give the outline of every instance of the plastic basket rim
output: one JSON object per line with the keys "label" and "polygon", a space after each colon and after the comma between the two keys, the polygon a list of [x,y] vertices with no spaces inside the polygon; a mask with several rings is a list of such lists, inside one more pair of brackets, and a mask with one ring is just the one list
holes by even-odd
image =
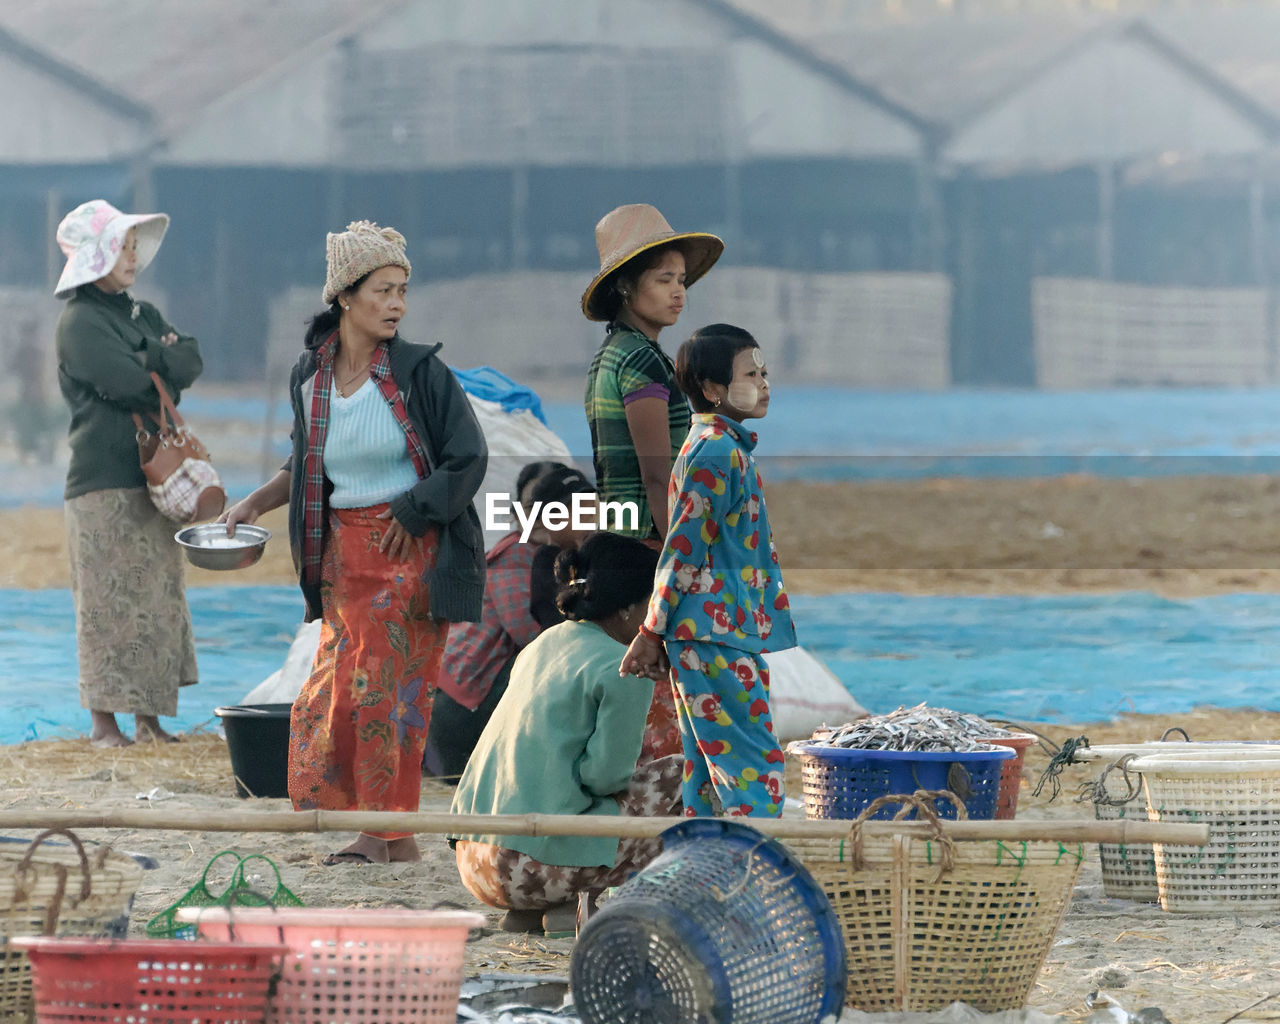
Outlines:
{"label": "plastic basket rim", "polygon": [[1040,737],[1031,733],[1014,732],[1007,736],[995,736],[979,741],[992,744],[999,745],[1007,744],[1016,742],[1025,747],[1039,741]]}
{"label": "plastic basket rim", "polygon": [[993,760],[1000,761],[1016,757],[1019,752],[1011,747],[999,747],[995,750],[969,751],[915,751],[881,750],[839,747],[813,743],[791,743],[787,749],[802,756],[815,756],[844,761],[893,760],[946,761],[968,760],[981,761]]}
{"label": "plastic basket rim", "polygon": [[1105,744],[1077,749],[1072,755],[1074,759],[1091,761],[1122,757],[1129,754],[1144,755],[1153,755],[1169,753],[1216,753],[1220,751],[1230,752],[1245,747],[1259,748],[1273,746],[1280,752],[1280,741],[1270,740],[1221,740],[1197,742],[1177,741],[1147,741],[1129,744]]}
{"label": "plastic basket rim", "polygon": [[281,943],[250,943],[219,941],[193,941],[181,939],[114,939],[44,936],[13,936],[8,941],[8,945],[35,954],[55,953],[77,956],[114,956],[134,958],[197,960],[204,956],[251,954],[273,956],[281,956],[289,951],[289,947]]}
{"label": "plastic basket rim", "polygon": [[1280,751],[1276,757],[1267,759],[1231,758],[1200,759],[1164,756],[1152,756],[1131,761],[1128,766],[1130,770],[1158,777],[1175,776],[1181,774],[1191,775],[1224,774],[1237,775],[1242,773],[1273,774],[1280,773]]}
{"label": "plastic basket rim", "polygon": [[237,925],[296,927],[301,926],[358,928],[362,926],[399,929],[470,929],[484,926],[486,919],[481,913],[462,910],[417,910],[397,908],[363,908],[249,907],[232,909],[218,906],[180,908],[175,915],[180,922],[194,924],[209,923]]}

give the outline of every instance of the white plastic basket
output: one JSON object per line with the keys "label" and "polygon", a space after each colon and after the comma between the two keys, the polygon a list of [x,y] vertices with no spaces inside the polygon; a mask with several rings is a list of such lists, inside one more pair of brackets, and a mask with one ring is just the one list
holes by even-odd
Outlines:
{"label": "white plastic basket", "polygon": [[1130,769],[1142,773],[1150,820],[1210,824],[1210,842],[1204,847],[1153,846],[1160,904],[1168,912],[1227,910],[1238,912],[1268,912],[1280,907],[1280,745],[1245,750],[1220,748],[1212,751],[1163,752],[1132,761]]}
{"label": "white plastic basket", "polygon": [[[1280,751],[1280,746],[1256,741],[1215,741],[1199,742],[1161,740],[1080,747],[1073,754],[1074,760],[1090,762],[1107,762],[1107,767],[1093,780],[1095,817],[1099,820],[1148,819],[1148,813],[1140,786],[1140,775],[1132,799],[1127,800],[1108,779],[1111,770],[1137,758],[1150,756],[1205,757],[1211,759],[1220,751],[1229,756],[1244,749],[1266,757],[1269,750]],[[1098,847],[1104,894],[1109,898],[1154,903],[1160,899],[1152,844],[1134,844],[1100,843]],[[1107,799],[1098,799],[1098,788],[1105,788]],[[1134,770],[1130,762],[1126,776]]]}

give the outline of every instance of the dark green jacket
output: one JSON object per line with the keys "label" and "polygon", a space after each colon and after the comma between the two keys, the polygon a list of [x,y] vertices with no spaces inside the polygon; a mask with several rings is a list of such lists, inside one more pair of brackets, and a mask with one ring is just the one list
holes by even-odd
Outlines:
{"label": "dark green jacket", "polygon": [[[157,412],[160,398],[148,374],[158,372],[176,404],[183,389],[191,385],[203,369],[197,339],[177,332],[151,303],[134,301],[127,293],[109,294],[90,284],[79,287],[67,302],[56,327],[59,387],[71,410],[69,437],[71,453],[64,494],[67,499],[105,489],[143,487],[146,482],[140,467],[133,412]],[[178,342],[167,347],[158,339],[170,333],[178,334]]]}
{"label": "dark green jacket", "polygon": [[[436,352],[441,346],[409,343],[397,336],[388,343],[391,372],[409,418],[426,449],[431,472],[414,487],[390,501],[391,512],[410,534],[420,537],[432,523],[439,527],[438,557],[429,581],[430,615],[450,621],[480,621],[485,579],[484,536],[472,501],[485,476],[488,454],[484,435],[464,390]],[[284,466],[292,472],[289,517],[291,547],[310,621],[321,615],[320,587],[301,580],[305,474],[303,468],[307,453],[316,361],[314,351],[306,350],[291,372],[290,393],[294,416],[292,457]],[[324,522],[328,530],[327,497],[331,488],[326,484]]]}

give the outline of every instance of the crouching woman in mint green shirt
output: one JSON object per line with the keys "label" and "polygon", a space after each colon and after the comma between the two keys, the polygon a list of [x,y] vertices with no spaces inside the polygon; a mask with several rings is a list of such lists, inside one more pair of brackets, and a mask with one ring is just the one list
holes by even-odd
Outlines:
{"label": "crouching woman in mint green shirt", "polygon": [[[668,815],[681,813],[682,758],[676,755],[637,765],[654,683],[636,675],[619,678],[617,665],[645,615],[658,555],[639,541],[608,533],[597,533],[576,550],[566,550],[556,559],[557,603],[569,620],[543,632],[516,657],[507,689],[484,730],[462,776],[452,804],[453,813],[495,814]],[[573,929],[578,894],[617,885],[660,853],[661,841],[591,837],[462,835],[454,838],[461,881],[482,903],[509,911],[501,924],[506,931],[566,932]]]}

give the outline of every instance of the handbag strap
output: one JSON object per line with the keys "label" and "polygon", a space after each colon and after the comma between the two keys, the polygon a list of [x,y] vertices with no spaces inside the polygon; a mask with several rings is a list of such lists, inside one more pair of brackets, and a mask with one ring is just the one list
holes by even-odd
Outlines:
{"label": "handbag strap", "polygon": [[[150,377],[158,393],[160,401],[159,415],[148,413],[154,421],[158,423],[160,428],[159,432],[162,436],[170,432],[169,423],[172,423],[174,432],[179,432],[185,427],[185,423],[168,393],[161,378],[157,372],[151,370]],[[132,417],[139,434],[147,434],[148,432],[139,413],[133,412]],[[166,423],[166,414],[168,419]]]}

